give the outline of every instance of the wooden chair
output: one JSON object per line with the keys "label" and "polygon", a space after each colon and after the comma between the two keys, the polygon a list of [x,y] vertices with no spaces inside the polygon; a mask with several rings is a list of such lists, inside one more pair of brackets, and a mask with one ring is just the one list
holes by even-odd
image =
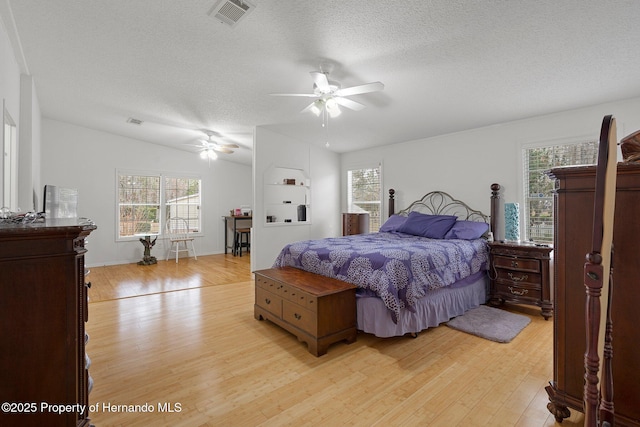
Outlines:
{"label": "wooden chair", "polygon": [[187,252],[187,256],[189,252],[188,244],[190,246],[196,261],[197,257],[194,245],[194,238],[189,229],[188,221],[184,218],[176,217],[167,220],[166,227],[166,231],[169,241],[169,247],[167,253],[166,260],[168,260],[171,252],[175,252],[175,257],[176,263],[178,263],[179,253],[182,252]]}
{"label": "wooden chair", "polygon": [[[606,116],[603,120],[600,137],[595,190],[592,251],[586,255],[587,261],[584,267],[584,283],[586,290],[586,347],[584,363],[585,371],[584,405],[585,413],[585,427],[614,426],[613,382],[612,363],[613,352],[612,345],[611,299],[613,288],[613,232],[617,175],[616,130],[615,119],[611,116]],[[599,368],[602,360],[602,369]]]}

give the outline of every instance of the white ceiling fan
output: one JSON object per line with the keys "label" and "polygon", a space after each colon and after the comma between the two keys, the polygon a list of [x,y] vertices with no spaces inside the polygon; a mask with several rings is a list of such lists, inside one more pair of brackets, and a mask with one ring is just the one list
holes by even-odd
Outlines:
{"label": "white ceiling fan", "polygon": [[239,145],[234,143],[212,140],[212,136],[220,137],[217,133],[213,131],[205,129],[200,130],[208,137],[205,139],[199,139],[197,144],[188,144],[200,148],[200,158],[205,159],[214,160],[218,157],[217,153],[229,154],[233,153],[235,149],[239,148]]}
{"label": "white ceiling fan", "polygon": [[384,84],[380,82],[373,82],[355,86],[344,88],[337,82],[329,80],[329,71],[311,71],[310,73],[314,82],[313,89],[313,93],[273,93],[272,96],[291,96],[316,98],[312,103],[302,110],[302,112],[310,111],[318,116],[325,111],[331,118],[336,117],[341,114],[340,106],[341,106],[357,111],[364,109],[365,105],[359,102],[346,98],[349,96],[380,91],[384,89]]}

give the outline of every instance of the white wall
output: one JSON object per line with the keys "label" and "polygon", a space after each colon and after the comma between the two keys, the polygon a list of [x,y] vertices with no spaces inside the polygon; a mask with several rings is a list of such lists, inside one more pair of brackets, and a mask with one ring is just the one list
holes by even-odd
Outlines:
{"label": "white wall", "polygon": [[[549,142],[553,143],[588,138],[597,140],[603,116],[613,114],[617,121],[618,140],[640,128],[640,97],[629,100],[616,102],[462,132],[343,154],[341,158],[343,172],[348,165],[366,162],[383,162],[382,170],[385,200],[384,213],[387,213],[388,188],[396,189],[396,210],[405,208],[412,201],[433,190],[442,190],[467,203],[472,207],[488,214],[490,210],[490,185],[498,182],[502,187],[502,201],[523,203],[521,158],[523,146]],[[343,179],[341,187],[341,201],[346,204],[346,183]]]}
{"label": "white wall", "polygon": [[41,207],[41,200],[37,196],[40,186],[40,172],[41,114],[33,80],[31,76],[21,74],[21,90],[20,123],[18,127],[19,140],[18,191],[18,205],[22,211],[38,211]]}
{"label": "white wall", "polygon": [[[339,189],[340,176],[339,167],[339,156],[335,153],[295,140],[262,127],[257,127],[254,137],[253,170],[254,178],[254,215],[252,232],[251,263],[252,271],[271,267],[282,247],[291,242],[315,238],[337,236],[340,232]],[[309,211],[310,223],[302,224],[267,224],[264,203],[265,172],[272,166],[304,170],[311,179],[311,199]]]}
{"label": "white wall", "polygon": [[[2,103],[15,123],[18,131],[20,127],[20,81],[21,71],[19,65],[16,60],[10,40],[7,28],[1,18],[0,21],[0,103]],[[0,206],[2,203],[2,194],[4,186],[4,162],[0,160]],[[3,131],[0,131],[0,151],[2,151],[3,145]],[[0,125],[3,120],[4,112],[0,111]],[[0,104],[0,110],[2,109],[2,104]],[[20,138],[20,131],[17,136]],[[18,140],[18,146],[20,145]]]}
{"label": "white wall", "polygon": [[[91,218],[99,228],[90,237],[86,259],[89,266],[105,265],[137,262],[142,258],[143,246],[139,241],[117,242],[115,230],[116,222],[116,195],[115,186],[117,169],[159,172],[193,173],[201,175],[202,181],[203,236],[196,238],[195,245],[197,253],[203,255],[224,252],[224,224],[221,218],[233,208],[251,204],[252,196],[251,167],[219,159],[208,164],[195,154],[45,118],[42,122],[42,183],[79,189],[79,216]],[[164,257],[166,248],[160,238],[151,253],[158,258]]]}

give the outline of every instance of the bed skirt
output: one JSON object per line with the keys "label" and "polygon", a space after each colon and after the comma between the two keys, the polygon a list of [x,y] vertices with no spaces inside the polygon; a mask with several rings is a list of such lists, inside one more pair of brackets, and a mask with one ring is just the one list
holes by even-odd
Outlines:
{"label": "bed skirt", "polygon": [[393,322],[390,312],[379,297],[361,296],[356,297],[357,309],[357,329],[367,333],[371,333],[378,337],[387,337],[400,336],[410,333],[417,333],[428,328],[435,327],[480,305],[487,302],[488,276],[482,273],[478,279],[469,284],[461,285],[453,285],[431,291],[417,302],[414,313],[405,309],[401,310],[397,324]]}

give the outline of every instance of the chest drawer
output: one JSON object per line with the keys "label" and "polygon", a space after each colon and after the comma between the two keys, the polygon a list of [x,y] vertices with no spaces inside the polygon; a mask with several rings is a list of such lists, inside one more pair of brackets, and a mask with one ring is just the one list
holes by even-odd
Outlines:
{"label": "chest drawer", "polygon": [[494,267],[499,268],[522,271],[535,272],[540,272],[540,264],[539,260],[527,258],[509,257],[505,256],[495,255],[493,259],[493,263]]}
{"label": "chest drawer", "polygon": [[285,321],[298,328],[312,335],[317,336],[317,315],[312,311],[290,301],[285,300],[283,303],[283,313],[282,317]]}
{"label": "chest drawer", "polygon": [[268,291],[260,287],[256,287],[256,297],[255,304],[259,306],[273,314],[279,317],[283,316],[282,315],[282,305],[283,301],[281,297],[274,293]]}
{"label": "chest drawer", "polygon": [[313,312],[317,312],[317,297],[287,284],[283,284],[280,289],[281,295],[284,299],[292,302],[300,306]]}
{"label": "chest drawer", "polygon": [[256,275],[255,278],[255,282],[256,288],[260,288],[276,294],[280,293],[281,284],[277,281],[267,277]]}

